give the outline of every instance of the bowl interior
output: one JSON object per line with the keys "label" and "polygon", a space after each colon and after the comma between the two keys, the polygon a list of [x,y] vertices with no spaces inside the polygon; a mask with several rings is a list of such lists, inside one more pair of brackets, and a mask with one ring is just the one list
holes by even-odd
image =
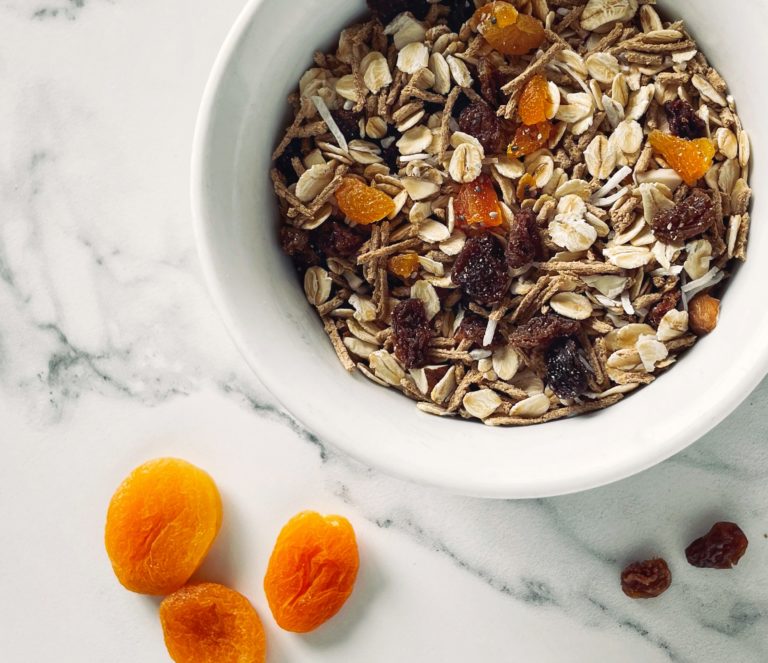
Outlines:
{"label": "bowl interior", "polygon": [[[213,297],[244,356],[277,398],[313,432],[360,460],[391,473],[463,493],[492,497],[529,497],[553,495],[595,487],[640,471],[681,450],[721,420],[753,389],[765,373],[768,314],[757,292],[768,279],[765,231],[761,223],[753,224],[749,259],[727,290],[719,327],[660,380],[599,414],[522,429],[495,429],[467,422],[431,417],[417,411],[412,402],[357,375],[350,377],[340,366],[318,320],[306,302],[291,266],[276,247],[277,214],[269,179],[270,154],[286,119],[286,98],[310,63],[313,50],[331,45],[342,27],[365,12],[364,0],[302,0],[301,6],[276,0],[254,0],[247,5],[218,58],[203,101],[195,143],[192,186],[200,254]],[[763,181],[765,132],[757,114],[767,101],[765,88],[755,80],[755,63],[768,58],[768,46],[757,34],[768,22],[768,5],[744,2],[739,12],[723,12],[715,0],[678,0],[659,4],[686,21],[714,65],[728,80],[752,139],[754,157],[753,187]],[[759,219],[763,204],[758,191],[752,216]]]}

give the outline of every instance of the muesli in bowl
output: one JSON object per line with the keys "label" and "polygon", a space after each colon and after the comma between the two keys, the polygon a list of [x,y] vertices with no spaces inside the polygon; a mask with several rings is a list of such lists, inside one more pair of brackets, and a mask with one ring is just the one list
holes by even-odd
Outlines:
{"label": "muesli in bowl", "polygon": [[274,151],[272,177],[281,212],[280,243],[301,274],[308,301],[314,306],[343,366],[410,397],[425,413],[481,420],[488,425],[529,425],[602,409],[654,380],[718,323],[720,292],[736,261],[745,260],[749,221],[749,142],[724,79],[710,66],[681,21],[662,20],[650,0],[528,0],[511,3],[456,0],[368,0],[374,17],[343,30],[333,53],[318,53],[290,99],[293,120]]}

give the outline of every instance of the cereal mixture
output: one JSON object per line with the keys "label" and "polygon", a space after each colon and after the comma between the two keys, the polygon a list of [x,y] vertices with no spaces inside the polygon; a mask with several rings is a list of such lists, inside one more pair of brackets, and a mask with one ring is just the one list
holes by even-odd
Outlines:
{"label": "cereal mixture", "polygon": [[318,314],[342,365],[383,386],[399,390],[427,414],[478,419],[489,425],[535,424],[606,408],[667,370],[702,335],[714,331],[720,311],[719,291],[735,260],[744,260],[750,219],[749,142],[723,78],[709,64],[681,22],[661,19],[652,0],[368,0],[373,18],[343,30],[334,53],[318,53],[290,100],[294,119],[274,151],[272,177],[281,212],[280,243],[301,274],[307,298]]}

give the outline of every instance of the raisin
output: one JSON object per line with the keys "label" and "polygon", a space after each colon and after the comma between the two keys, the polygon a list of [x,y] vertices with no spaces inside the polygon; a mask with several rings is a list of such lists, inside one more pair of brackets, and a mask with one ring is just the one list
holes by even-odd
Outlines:
{"label": "raisin", "polygon": [[431,393],[434,388],[447,373],[450,370],[448,366],[435,366],[431,367],[426,367],[424,372],[427,379],[427,394]]}
{"label": "raisin", "polygon": [[473,0],[444,0],[443,3],[448,6],[449,11],[447,19],[448,25],[452,31],[458,33],[461,29],[464,23],[471,18],[476,9]]}
{"label": "raisin", "polygon": [[[469,312],[465,312],[464,316],[454,336],[455,339],[461,341],[468,341],[479,347],[483,347],[483,340],[488,324],[488,320],[479,315]],[[497,330],[488,349],[492,349],[500,346],[504,344],[504,340],[500,332]]]}
{"label": "raisin", "polygon": [[509,339],[511,344],[522,350],[534,350],[548,347],[555,341],[560,338],[577,335],[580,330],[580,322],[554,314],[546,314],[532,319],[528,322],[518,326],[511,334]]}
{"label": "raisin", "polygon": [[639,562],[635,562],[627,566],[621,573],[621,589],[629,598],[638,599],[655,598],[665,592],[671,584],[671,572],[665,560],[659,558]]}
{"label": "raisin", "polygon": [[653,218],[652,225],[655,236],[662,241],[669,243],[675,243],[685,241],[701,234],[710,228],[715,223],[715,216],[714,205],[711,197],[700,189],[695,189],[687,198],[673,208],[660,210]]}
{"label": "raisin", "polygon": [[586,368],[578,353],[578,345],[573,339],[567,338],[554,342],[546,352],[547,382],[558,397],[564,399],[571,399],[576,398],[588,390],[588,376]]}
{"label": "raisin", "polygon": [[693,298],[689,305],[689,320],[690,328],[696,335],[701,336],[712,332],[716,327],[718,322],[720,309],[720,301],[706,293],[700,293]]}
{"label": "raisin", "polygon": [[419,299],[409,299],[398,304],[392,312],[392,326],[394,334],[394,348],[396,357],[407,369],[423,367],[427,362],[427,355],[429,347],[429,342],[432,334],[424,305]]}
{"label": "raisin", "polygon": [[317,247],[328,257],[348,257],[354,254],[360,247],[365,239],[351,228],[345,224],[335,220],[329,220],[313,232],[311,236]]}
{"label": "raisin", "polygon": [[736,566],[748,547],[748,539],[738,525],[730,522],[716,522],[708,533],[692,542],[686,549],[686,558],[691,565],[701,568],[728,569]]}
{"label": "raisin", "polygon": [[394,141],[387,148],[382,147],[381,156],[384,162],[395,175],[398,172],[400,167],[398,161],[400,153]]}
{"label": "raisin", "polygon": [[423,19],[426,15],[430,6],[427,0],[367,0],[368,7],[377,18],[385,25],[391,22],[395,17],[404,12],[409,11],[418,19]]}
{"label": "raisin", "polygon": [[713,142],[707,138],[701,138],[693,140],[686,140],[673,135],[666,134],[654,129],[649,136],[649,141],[653,149],[664,157],[667,162],[682,178],[691,187],[710,170],[716,151]]}
{"label": "raisin", "polygon": [[282,154],[275,160],[275,166],[280,173],[284,176],[288,184],[292,184],[298,181],[298,177],[292,164],[292,158],[301,158],[301,139],[293,139],[286,147]]}
{"label": "raisin", "polygon": [[480,58],[477,67],[480,93],[492,107],[498,107],[502,102],[501,88],[505,82],[500,73],[487,58]]}
{"label": "raisin", "polygon": [[529,209],[524,209],[517,213],[511,226],[507,246],[506,257],[508,266],[514,270],[543,257],[543,250],[535,213]]}
{"label": "raisin", "polygon": [[681,292],[678,290],[674,290],[663,295],[662,299],[652,308],[646,319],[646,323],[657,328],[665,315],[670,311],[676,308],[681,298]]}
{"label": "raisin", "polygon": [[499,302],[507,289],[509,277],[504,254],[504,248],[499,239],[488,233],[475,237],[470,237],[456,259],[452,274],[452,279],[455,284],[461,286],[466,295],[481,305],[491,305]]}
{"label": "raisin", "polygon": [[477,138],[485,150],[486,155],[502,153],[506,142],[506,134],[503,122],[491,108],[484,101],[475,101],[465,108],[459,116],[458,121],[460,130]]}
{"label": "raisin", "polygon": [[344,136],[348,141],[360,139],[360,132],[359,121],[362,115],[353,111],[341,108],[336,110],[331,111],[331,115]]}
{"label": "raisin", "polygon": [[699,117],[695,113],[694,108],[686,101],[681,99],[665,102],[664,108],[668,119],[671,133],[681,138],[690,139],[700,138],[706,136],[706,123]]}
{"label": "raisin", "polygon": [[308,231],[285,225],[280,228],[280,242],[282,250],[293,259],[294,264],[298,267],[306,269],[307,267],[319,264],[320,259],[310,242],[310,236]]}

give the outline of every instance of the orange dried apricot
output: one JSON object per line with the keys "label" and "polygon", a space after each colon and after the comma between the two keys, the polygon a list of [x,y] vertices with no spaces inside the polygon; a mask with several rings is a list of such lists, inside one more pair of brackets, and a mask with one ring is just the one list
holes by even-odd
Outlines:
{"label": "orange dried apricot", "polygon": [[479,178],[471,182],[463,184],[454,202],[454,209],[457,226],[465,229],[470,227],[481,228],[489,228],[501,225],[503,219],[498,197],[491,177],[483,173]]}
{"label": "orange dried apricot", "polygon": [[345,518],[335,515],[323,516],[316,512],[306,511],[295,516],[284,526],[278,537],[270,559],[264,581],[264,588],[270,608],[278,625],[287,631],[300,632],[312,631],[332,617],[339,611],[351,593],[356,579],[359,563],[358,550],[354,530]]}
{"label": "orange dried apricot", "polygon": [[394,256],[388,261],[388,265],[390,272],[404,279],[408,278],[415,272],[419,265],[419,256],[415,253],[408,253]]}
{"label": "orange dried apricot", "polygon": [[513,139],[507,149],[508,156],[516,158],[534,153],[546,145],[552,133],[552,127],[551,122],[545,121],[531,126],[521,125],[517,128]]}
{"label": "orange dried apricot", "polygon": [[342,183],[335,195],[340,210],[351,220],[362,225],[367,225],[381,220],[394,212],[396,208],[393,199],[383,192],[367,185],[355,178],[348,177],[343,179]]}
{"label": "orange dried apricot", "polygon": [[519,13],[514,6],[507,2],[495,1],[476,10],[474,18],[478,23],[478,31],[493,48],[504,55],[523,55],[538,47],[544,42],[545,32],[543,24],[537,19],[527,14]]}
{"label": "orange dried apricot", "polygon": [[548,117],[548,113],[552,107],[552,99],[549,90],[549,85],[545,77],[537,75],[530,80],[523,90],[518,105],[520,118],[524,125],[535,125],[547,121]]}
{"label": "orange dried apricot", "polygon": [[162,458],[147,462],[134,470],[123,482],[112,497],[108,510],[105,531],[105,545],[116,576],[123,586],[134,592],[158,595],[167,594],[180,588],[185,584],[203,561],[219,531],[222,519],[222,503],[215,483],[206,472],[183,460],[172,458]]}
{"label": "orange dried apricot", "polygon": [[203,583],[185,587],[166,597],[160,605],[160,618],[166,646],[171,658],[177,663],[264,663],[266,646],[264,629],[257,613],[248,600],[241,594],[227,587],[213,583]]}
{"label": "orange dried apricot", "polygon": [[695,296],[688,305],[690,330],[699,336],[709,334],[717,327],[720,310],[720,301],[706,293],[702,293]]}
{"label": "orange dried apricot", "polygon": [[650,135],[650,143],[654,150],[663,156],[667,162],[683,179],[690,187],[708,172],[712,165],[716,150],[712,141],[706,138],[701,138],[693,140],[688,140],[664,133],[658,130],[653,130]]}

